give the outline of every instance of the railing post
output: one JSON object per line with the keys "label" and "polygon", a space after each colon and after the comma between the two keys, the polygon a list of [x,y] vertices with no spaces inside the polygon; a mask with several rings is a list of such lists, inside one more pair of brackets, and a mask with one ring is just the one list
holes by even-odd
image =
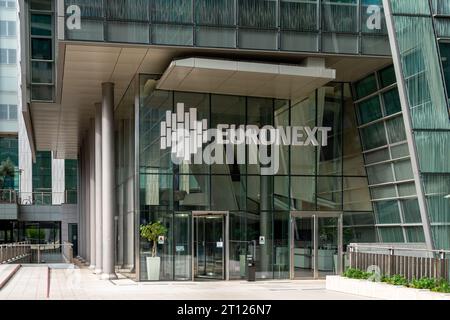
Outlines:
{"label": "railing post", "polygon": [[349,251],[349,260],[350,268],[353,268],[354,259],[353,255],[353,251],[354,251],[352,246],[351,245],[348,247]]}
{"label": "railing post", "polygon": [[446,263],[445,254],[445,250],[444,252],[443,250],[439,252],[439,271],[439,275],[441,279],[447,279]]}
{"label": "railing post", "polygon": [[388,264],[389,262],[388,270],[388,274],[389,276],[393,276],[395,271],[395,262],[394,249],[392,248],[389,249],[389,253]]}

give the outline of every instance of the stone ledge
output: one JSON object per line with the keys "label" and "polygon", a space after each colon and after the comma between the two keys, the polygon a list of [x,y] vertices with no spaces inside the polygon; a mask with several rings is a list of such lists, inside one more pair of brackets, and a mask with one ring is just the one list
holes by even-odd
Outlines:
{"label": "stone ledge", "polygon": [[368,280],[351,279],[339,276],[327,276],[326,281],[326,289],[328,290],[363,296],[385,300],[450,300],[450,294],[436,293],[428,290],[424,290],[404,287],[405,286],[396,286],[384,283],[367,281]]}

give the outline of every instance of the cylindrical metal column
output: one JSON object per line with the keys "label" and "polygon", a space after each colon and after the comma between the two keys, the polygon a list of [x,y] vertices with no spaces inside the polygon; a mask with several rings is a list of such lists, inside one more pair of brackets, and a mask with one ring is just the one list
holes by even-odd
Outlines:
{"label": "cylindrical metal column", "polygon": [[85,198],[84,205],[85,227],[86,232],[85,235],[86,242],[85,243],[85,265],[88,266],[90,265],[90,241],[91,243],[90,234],[90,211],[89,213],[90,206],[89,177],[90,173],[89,166],[89,148],[88,135],[84,140],[84,166],[85,170],[84,171],[84,190]]}
{"label": "cylindrical metal column", "polygon": [[96,226],[95,203],[95,120],[91,118],[90,123],[90,129],[88,137],[89,157],[89,202],[90,224],[90,269],[95,271],[96,265]]}
{"label": "cylindrical metal column", "polygon": [[103,231],[103,268],[102,279],[108,280],[113,279],[117,279],[115,272],[115,253],[114,220],[115,214],[114,210],[115,200],[115,181],[114,132],[114,83],[103,83],[102,86],[102,171],[102,209],[103,213],[102,217]]}
{"label": "cylindrical metal column", "polygon": [[79,237],[78,235],[79,241],[79,250],[78,254],[79,258],[83,259],[84,255],[85,232],[84,221],[84,183],[83,176],[84,172],[83,161],[83,151],[84,153],[82,146],[79,149],[79,158],[78,165],[79,179],[78,177],[79,185],[79,192],[78,190],[79,198]]}
{"label": "cylindrical metal column", "polygon": [[102,246],[102,179],[102,137],[102,104],[98,102],[95,106],[95,206],[96,228],[96,265],[95,274],[102,274],[103,269],[102,267],[103,263]]}

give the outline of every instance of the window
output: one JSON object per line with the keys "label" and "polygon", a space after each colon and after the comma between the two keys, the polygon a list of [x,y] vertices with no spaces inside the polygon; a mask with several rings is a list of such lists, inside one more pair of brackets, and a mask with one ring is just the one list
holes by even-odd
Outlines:
{"label": "window", "polygon": [[450,43],[440,43],[440,47],[442,64],[443,68],[446,85],[448,98],[450,99]]}
{"label": "window", "polygon": [[65,181],[66,199],[66,203],[71,204],[76,204],[77,202],[78,179],[78,161],[76,160],[65,160]]}
{"label": "window", "polygon": [[52,12],[52,5],[53,1],[47,0],[35,0],[30,3],[31,9],[30,25],[31,43],[31,78],[32,82],[31,93],[31,99],[34,101],[54,101],[54,56],[54,16]]}
{"label": "window", "polygon": [[18,113],[17,110],[17,105],[14,105],[0,104],[0,120],[17,120]]}
{"label": "window", "polygon": [[360,103],[358,107],[360,125],[365,124],[379,119],[382,118],[382,114],[379,97],[377,96]]}
{"label": "window", "polygon": [[2,104],[0,106],[0,120],[7,120],[8,118],[8,105]]}
{"label": "window", "polygon": [[396,78],[395,71],[393,66],[391,66],[387,68],[380,71],[380,75],[381,85],[383,88],[393,84],[396,83]]}
{"label": "window", "polygon": [[16,7],[16,2],[14,1],[0,1],[0,8],[8,8],[12,9]]}
{"label": "window", "polygon": [[52,34],[52,16],[47,14],[32,14],[31,19],[31,34],[35,36],[51,36]]}
{"label": "window", "polygon": [[32,170],[33,187],[34,199],[36,204],[45,205],[52,205],[52,198],[51,200],[52,193],[52,157],[51,152],[45,151],[36,152],[36,161],[33,165]]}
{"label": "window", "polygon": [[16,53],[16,49],[6,49],[2,48],[1,50],[0,48],[0,63],[3,64],[15,64],[17,61]]}
{"label": "window", "polygon": [[[11,161],[15,168],[16,173],[17,173],[18,159],[18,140],[17,136],[13,137],[6,136],[4,137],[0,137],[0,163],[7,160]],[[13,176],[8,176],[3,178],[3,182],[2,189],[9,189],[7,190],[15,189],[16,191],[19,184],[19,174],[16,174]]]}
{"label": "window", "polygon": [[7,30],[7,22],[5,21],[0,21],[0,36],[7,36],[8,31]]}
{"label": "window", "polygon": [[0,36],[6,37],[7,36],[16,36],[16,22],[14,21],[0,21]]}
{"label": "window", "polygon": [[0,49],[0,62],[1,64],[5,64],[8,63],[8,50],[6,49]]}
{"label": "window", "polygon": [[8,49],[8,63],[11,64],[15,64],[17,61],[16,53],[16,49]]}

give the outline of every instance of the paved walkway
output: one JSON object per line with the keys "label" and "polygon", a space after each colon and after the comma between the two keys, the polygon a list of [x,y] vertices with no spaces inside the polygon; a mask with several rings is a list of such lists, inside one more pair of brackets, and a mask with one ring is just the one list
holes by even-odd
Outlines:
{"label": "paved walkway", "polygon": [[[64,269],[58,268],[51,268],[50,299],[63,300],[166,300],[195,300],[199,299],[206,300],[328,300],[352,300],[366,299],[368,298],[325,290],[325,281],[268,281],[252,283],[241,281],[217,282],[182,282],[160,283],[137,283],[131,280],[124,278],[112,281],[102,281],[87,268],[77,269]],[[23,266],[4,288],[0,293],[0,300],[25,300],[47,299],[47,267]]]}

